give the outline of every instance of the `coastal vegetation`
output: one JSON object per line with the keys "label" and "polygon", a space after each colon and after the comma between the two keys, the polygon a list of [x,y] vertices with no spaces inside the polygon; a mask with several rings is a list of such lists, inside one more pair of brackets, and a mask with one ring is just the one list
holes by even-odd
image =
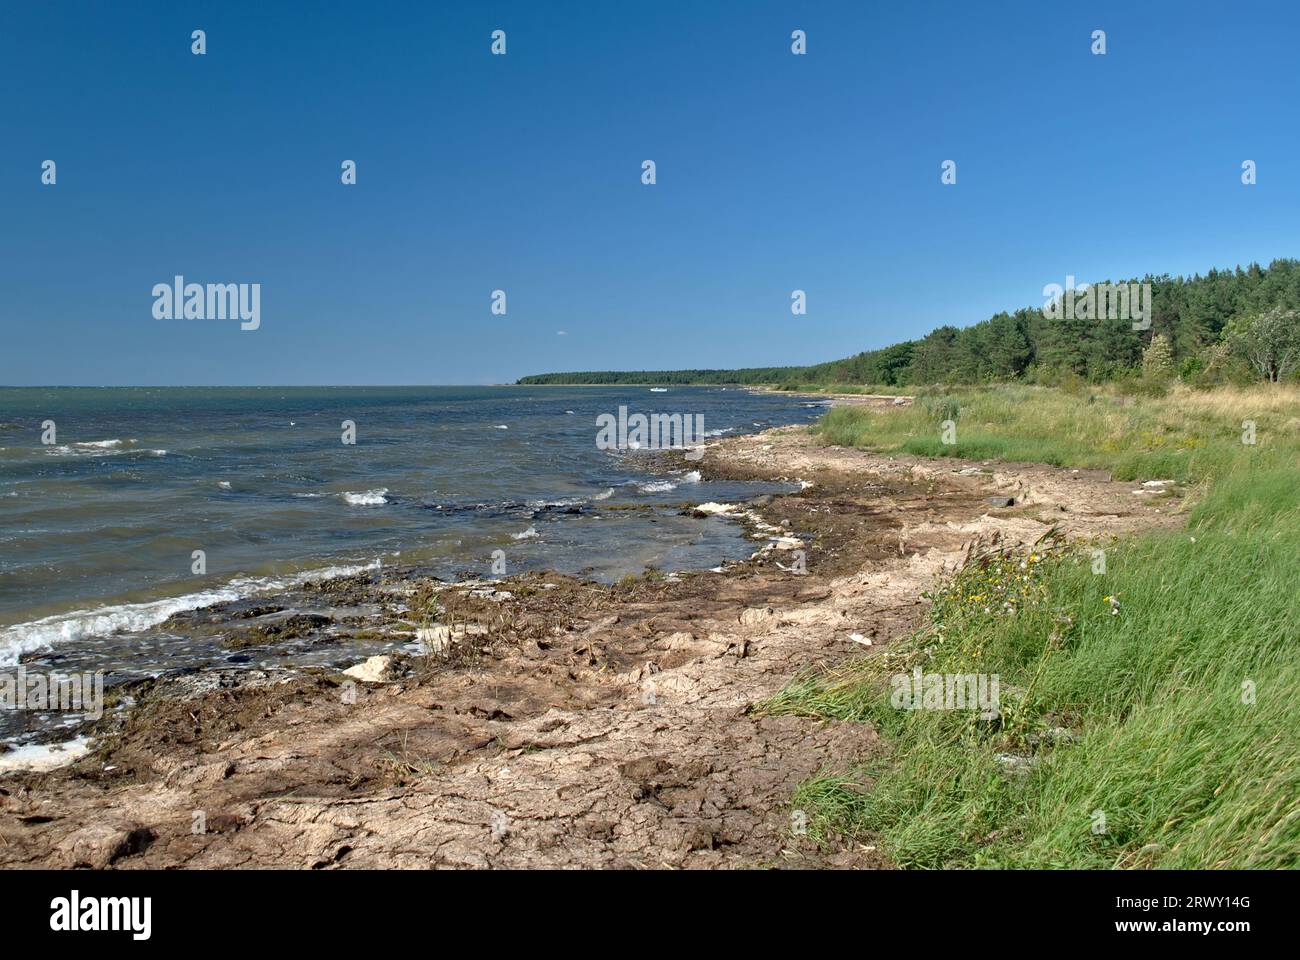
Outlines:
{"label": "coastal vegetation", "polygon": [[[767,385],[783,391],[914,395],[911,405],[837,405],[816,427],[823,443],[891,454],[1104,469],[1185,521],[1178,527],[1104,543],[1079,543],[1052,536],[1027,549],[985,544],[955,575],[935,584],[925,624],[903,640],[830,668],[803,672],[759,712],[872,724],[890,748],[866,766],[831,766],[802,785],[791,800],[813,838],[847,837],[878,848],[903,867],[1266,868],[1300,864],[1300,737],[1293,704],[1300,702],[1300,659],[1294,627],[1300,620],[1300,302],[1300,260],[1277,261],[1190,277],[1152,276],[1143,320],[1060,316],[1037,305],[824,364],[758,369],[559,374],[525,378],[520,383],[642,383]],[[997,713],[897,708],[897,678],[916,672],[947,677],[999,677],[1001,694]]]}
{"label": "coastal vegetation", "polygon": [[771,385],[787,389],[841,388],[845,385],[876,385],[879,391],[936,383],[971,384],[1014,381],[1049,385],[1176,378],[1200,385],[1294,379],[1300,370],[1300,260],[1279,258],[1266,267],[1255,264],[1188,277],[1161,275],[1123,282],[1151,285],[1146,329],[1136,329],[1130,318],[1047,317],[1041,304],[998,314],[967,327],[941,326],[925,336],[816,365],[718,370],[637,371],[590,371],[524,376],[519,384],[716,384]]}
{"label": "coastal vegetation", "polygon": [[[1300,657],[1294,625],[1300,621],[1300,387],[1272,385],[1204,391],[1176,385],[1163,396],[1132,396],[1112,387],[1069,391],[1029,386],[975,387],[925,394],[904,408],[839,407],[819,427],[825,442],[889,452],[1105,468],[1186,516],[1186,525],[1110,543],[1071,544],[1052,536],[1025,550],[993,545],[975,553],[958,574],[936,585],[925,625],[904,640],[826,671],[803,673],[762,708],[769,713],[871,723],[890,742],[888,756],[864,768],[828,769],[802,785],[792,800],[816,838],[838,834],[877,844],[897,865],[909,867],[1228,868],[1294,867],[1300,860],[1300,735],[1293,706],[1300,701]],[[999,675],[1001,707],[993,718],[972,711],[900,710],[891,698],[891,678],[916,670],[943,675]],[[940,419],[956,419],[956,444],[941,443]],[[1136,480],[1179,480],[1147,490]]]}

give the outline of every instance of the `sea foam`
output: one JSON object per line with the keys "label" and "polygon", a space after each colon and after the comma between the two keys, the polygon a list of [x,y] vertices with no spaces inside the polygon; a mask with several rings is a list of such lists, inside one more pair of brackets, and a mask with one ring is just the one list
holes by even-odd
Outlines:
{"label": "sea foam", "polygon": [[362,492],[353,492],[349,491],[342,494],[343,499],[349,504],[366,506],[387,504],[386,494],[388,493],[388,488],[379,488]]}
{"label": "sea foam", "polygon": [[0,666],[15,664],[22,654],[50,648],[62,643],[126,632],[138,632],[156,626],[174,615],[212,605],[266,593],[282,591],[309,581],[325,580],[380,569],[380,560],[368,564],[333,566],[303,572],[286,577],[242,577],[233,579],[221,587],[153,601],[112,605],[60,614],[0,629]]}

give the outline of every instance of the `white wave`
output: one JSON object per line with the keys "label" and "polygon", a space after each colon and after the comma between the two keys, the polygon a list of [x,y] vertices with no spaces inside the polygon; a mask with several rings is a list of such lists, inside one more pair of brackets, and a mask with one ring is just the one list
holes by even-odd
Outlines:
{"label": "white wave", "polygon": [[531,526],[522,532],[517,534],[512,534],[512,538],[516,540],[522,540],[540,537],[534,526]]}
{"label": "white wave", "polygon": [[575,411],[571,410],[566,410],[565,413],[567,415],[575,415]]}
{"label": "white wave", "polygon": [[695,471],[690,471],[682,476],[682,481],[689,483],[697,483],[701,481],[701,473],[697,470]]}
{"label": "white wave", "polygon": [[561,509],[569,507],[580,506],[587,501],[581,497],[571,497],[552,500],[538,499],[527,501],[527,506],[533,510],[550,509]]}
{"label": "white wave", "polygon": [[112,456],[143,452],[156,456],[165,456],[168,451],[164,449],[156,449],[141,451],[136,449],[137,439],[122,440],[117,438],[99,441],[88,441],[56,446],[46,446],[45,453],[56,456],[95,457]]}
{"label": "white wave", "polygon": [[342,494],[343,499],[350,505],[381,505],[389,503],[386,497],[389,488],[380,488],[361,492],[353,492],[349,491]]}
{"label": "white wave", "polygon": [[233,579],[221,587],[153,601],[112,605],[60,614],[0,629],[0,665],[13,665],[23,653],[51,648],[60,643],[149,629],[176,614],[246,597],[289,589],[306,582],[332,579],[380,569],[381,562],[376,560],[368,564],[332,566],[303,572],[285,577],[242,577]]}
{"label": "white wave", "polygon": [[218,485],[221,489],[225,489],[227,490],[231,489],[231,483],[228,481],[219,481]]}
{"label": "white wave", "polygon": [[610,487],[600,494],[592,496],[592,500],[601,501],[608,499],[613,496],[615,489]]}
{"label": "white wave", "polygon": [[717,437],[734,431],[735,427],[730,427],[704,431],[704,436],[709,437]]}
{"label": "white wave", "polygon": [[495,426],[495,429],[503,430],[507,430],[509,429],[508,425],[500,424]]}
{"label": "white wave", "polygon": [[[124,454],[134,452],[134,448],[138,441],[134,439],[125,440],[114,438],[97,441],[87,441],[55,446],[48,446],[44,448],[46,453],[55,456],[67,456],[98,457]],[[151,451],[157,455],[160,451]]]}
{"label": "white wave", "polygon": [[660,480],[638,485],[639,489],[645,493],[654,493],[667,492],[676,488],[677,484],[670,481]]}

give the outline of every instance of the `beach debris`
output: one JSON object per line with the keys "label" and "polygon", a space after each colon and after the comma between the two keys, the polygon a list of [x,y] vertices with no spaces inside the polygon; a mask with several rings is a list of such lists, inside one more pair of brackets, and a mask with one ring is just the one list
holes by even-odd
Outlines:
{"label": "beach debris", "polygon": [[985,502],[992,506],[999,507],[1010,507],[1014,506],[1015,501],[1013,497],[995,496],[985,497]]}
{"label": "beach debris", "polygon": [[873,641],[857,633],[855,633],[850,635],[849,639],[854,642],[867,647],[873,646]]}
{"label": "beach debris", "polygon": [[485,635],[488,631],[486,627],[479,624],[467,623],[460,623],[449,625],[435,623],[429,627],[417,629],[416,639],[425,645],[427,650],[433,653],[443,653],[453,645],[461,642],[468,637]]}

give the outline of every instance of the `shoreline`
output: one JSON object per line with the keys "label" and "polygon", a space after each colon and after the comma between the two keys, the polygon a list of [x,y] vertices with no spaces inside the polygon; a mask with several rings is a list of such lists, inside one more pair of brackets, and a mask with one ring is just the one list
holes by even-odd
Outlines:
{"label": "shoreline", "polygon": [[[302,398],[248,398],[237,387],[214,408],[202,396],[176,414],[170,401],[147,400],[165,421],[146,429],[129,419],[141,414],[124,395],[59,445],[39,445],[24,431],[39,422],[40,398],[23,401],[23,440],[1,450],[14,468],[0,495],[18,526],[0,600],[0,666],[28,652],[62,651],[64,642],[150,629],[194,595],[194,606],[284,587],[275,581],[310,577],[334,565],[429,563],[444,579],[485,559],[496,548],[581,575],[592,556],[597,577],[621,576],[625,571],[597,525],[578,523],[555,529],[564,542],[543,556],[520,537],[532,521],[553,519],[573,505],[592,513],[608,498],[622,505],[667,504],[690,493],[667,493],[682,480],[651,475],[635,453],[609,457],[591,449],[589,414],[614,402],[575,395],[558,404],[512,387],[512,399],[491,399],[491,391],[374,400],[340,387],[339,402],[371,419],[387,416],[362,438],[377,443],[362,459],[332,456],[337,441],[327,413],[301,413]],[[754,399],[738,393],[707,396],[691,391],[717,434],[814,419],[822,412],[785,399]],[[704,566],[708,549],[676,553],[670,525],[658,554],[630,511],[614,515],[610,538],[635,537],[648,548],[636,560],[668,566]],[[102,494],[93,483],[135,480],[146,479],[137,492]],[[257,434],[247,447],[231,442],[233,417]],[[145,461],[154,446],[172,448],[171,457]],[[165,502],[166,520],[161,522],[144,503]],[[195,569],[191,547],[203,547],[205,569]],[[69,400],[62,410],[69,420],[83,401]],[[495,476],[494,457],[511,469]],[[73,480],[62,500],[51,495]],[[131,546],[124,554],[111,549],[123,541]],[[689,523],[676,526],[690,540]]]}
{"label": "shoreline", "polygon": [[[61,769],[0,778],[11,794],[0,808],[0,864],[39,866],[689,866],[885,866],[874,850],[852,846],[823,848],[791,833],[789,801],[795,785],[829,766],[849,766],[882,750],[874,732],[864,726],[760,715],[752,709],[803,671],[836,663],[909,632],[925,612],[924,590],[958,564],[971,538],[995,535],[1029,544],[1053,524],[1075,537],[1106,536],[1178,521],[1098,471],[885,456],[818,445],[805,428],[783,428],[711,442],[697,467],[708,479],[810,480],[799,492],[755,498],[744,505],[754,544],[777,544],[719,573],[647,574],[607,586],[546,572],[434,586],[423,596],[418,582],[361,577],[322,583],[339,609],[366,607],[409,625],[413,603],[437,603],[437,613],[415,629],[426,654],[382,653],[347,670],[310,670],[298,677],[210,672],[144,686],[134,705],[107,718],[95,752]],[[791,572],[796,541],[804,544],[807,574]],[[194,810],[205,811],[206,832],[190,832]],[[1014,497],[1010,509],[989,506],[991,494]]]}
{"label": "shoreline", "polygon": [[739,388],[749,392],[762,395],[776,395],[829,401],[828,406],[847,405],[858,405],[888,408],[895,406],[910,406],[915,400],[915,396],[907,394],[878,394],[790,391],[769,385],[749,385]]}

